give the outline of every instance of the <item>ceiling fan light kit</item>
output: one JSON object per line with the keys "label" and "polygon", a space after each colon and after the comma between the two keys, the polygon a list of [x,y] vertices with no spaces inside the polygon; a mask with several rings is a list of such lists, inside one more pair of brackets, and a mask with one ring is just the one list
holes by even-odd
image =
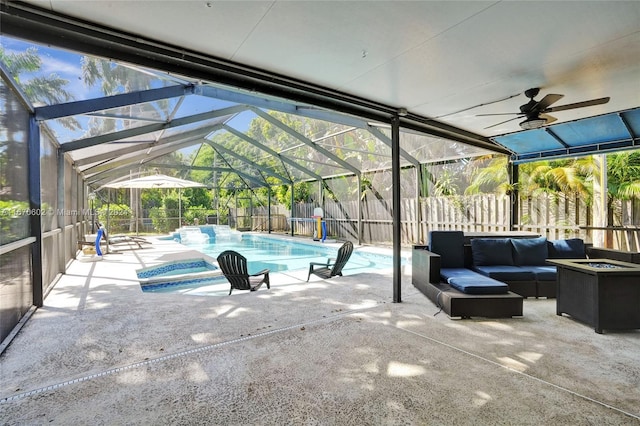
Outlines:
{"label": "ceiling fan light kit", "polygon": [[543,126],[547,123],[547,120],[543,118],[535,117],[531,117],[533,118],[528,118],[524,121],[520,123],[520,127],[525,130],[528,130],[537,129]]}
{"label": "ceiling fan light kit", "polygon": [[481,114],[477,116],[518,115],[517,117],[486,127],[487,129],[521,118],[526,117],[526,119],[520,123],[520,127],[525,130],[537,129],[552,122],[557,121],[557,119],[547,113],[567,110],[597,105],[606,104],[610,99],[609,97],[599,98],[581,102],[573,103],[555,107],[550,106],[564,97],[564,95],[556,94],[548,94],[539,101],[535,101],[533,98],[538,95],[540,88],[531,88],[524,92],[525,96],[529,98],[529,102],[520,106],[520,112],[514,113]]}

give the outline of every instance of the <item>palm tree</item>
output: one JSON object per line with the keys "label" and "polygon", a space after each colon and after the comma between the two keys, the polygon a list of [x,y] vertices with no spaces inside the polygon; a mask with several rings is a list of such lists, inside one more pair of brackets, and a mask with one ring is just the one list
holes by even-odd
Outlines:
{"label": "palm tree", "polygon": [[7,53],[1,45],[0,48],[0,59],[5,65],[15,80],[21,87],[26,95],[33,103],[42,102],[50,105],[70,101],[74,99],[72,94],[66,91],[65,86],[70,82],[54,73],[47,76],[38,76],[28,79],[23,79],[21,74],[28,73],[34,73],[39,71],[43,64],[36,47],[29,47],[24,52],[16,53]]}
{"label": "palm tree", "polygon": [[[55,104],[73,100],[73,95],[66,91],[65,86],[70,82],[54,74],[47,76],[37,76],[27,79],[22,76],[27,73],[34,73],[39,72],[43,64],[36,47],[29,47],[24,52],[8,53],[0,45],[0,60],[21,88],[30,101],[34,104],[40,103]],[[7,138],[3,137],[0,148],[2,152],[1,164],[17,164],[18,158],[17,145],[11,142],[17,140],[14,135],[24,130],[15,120],[10,119],[10,115],[4,114],[0,119],[3,127],[7,133]],[[8,95],[8,87],[0,85],[1,97],[5,102],[11,102],[16,97]],[[63,120],[62,124],[69,128],[79,128],[79,123],[75,120]],[[18,105],[7,105],[7,111],[15,111],[22,108]],[[14,185],[21,182],[26,186],[26,179],[10,179]],[[7,173],[15,172],[20,169],[11,166]]]}
{"label": "palm tree", "polygon": [[[99,84],[102,92],[106,97],[118,94],[150,89],[158,77],[100,58],[85,56],[81,60],[83,81],[88,88]],[[123,120],[123,126],[127,129],[135,119],[136,113],[149,115],[149,112],[156,114],[164,119],[168,116],[169,103],[166,99],[155,102],[141,105],[132,105],[128,107],[131,120]],[[84,137],[88,137],[117,131],[117,121],[112,119],[101,119],[93,117],[89,122],[89,126]],[[130,206],[133,212],[132,218],[140,218],[139,210],[141,206],[140,191],[131,189],[130,200]],[[135,219],[130,221],[130,231],[136,230]]]}
{"label": "palm tree", "polygon": [[592,186],[588,183],[594,176],[596,169],[591,169],[581,168],[577,162],[566,162],[564,161],[560,163],[546,162],[535,163],[535,166],[523,177],[526,179],[524,187],[529,189],[531,193],[545,192],[552,193],[576,194],[586,200],[590,200],[592,195]]}
{"label": "palm tree", "polygon": [[608,189],[612,197],[626,200],[634,198],[640,198],[640,151],[627,151],[608,155],[607,160]]}
{"label": "palm tree", "polygon": [[[18,203],[27,205],[29,198],[27,172],[26,137],[27,115],[23,106],[19,104],[18,99],[5,84],[0,84],[0,97],[1,109],[8,112],[0,116],[0,181],[0,201],[7,201],[12,205]],[[41,103],[53,104],[68,101],[74,97],[64,89],[68,81],[54,74],[47,77],[39,76],[24,79],[24,73],[38,73],[42,66],[42,61],[35,47],[30,47],[23,52],[13,53],[8,53],[0,45],[0,60],[13,78],[18,83],[29,100],[34,104]],[[9,218],[10,224],[3,224],[2,236],[0,245],[27,236],[22,234],[28,227],[20,224],[28,221],[28,217]],[[73,120],[65,120],[62,124],[72,127],[78,124]],[[22,229],[18,232],[6,232],[12,228]]]}
{"label": "palm tree", "polygon": [[509,184],[508,167],[508,157],[504,156],[494,156],[490,155],[474,159],[476,160],[472,163],[476,166],[471,169],[471,182],[465,190],[464,194],[478,194],[484,192],[488,189],[492,191],[496,191],[500,194],[505,194],[509,193],[513,190],[513,186]]}

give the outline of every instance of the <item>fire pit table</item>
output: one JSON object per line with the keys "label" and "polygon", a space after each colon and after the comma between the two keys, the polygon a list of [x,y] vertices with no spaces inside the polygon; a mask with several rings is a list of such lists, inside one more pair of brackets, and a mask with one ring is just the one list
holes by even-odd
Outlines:
{"label": "fire pit table", "polygon": [[624,262],[607,259],[550,259],[546,262],[557,266],[557,315],[566,314],[577,320],[585,323],[594,327],[596,333],[600,334],[605,330],[623,330],[640,328],[640,264]]}

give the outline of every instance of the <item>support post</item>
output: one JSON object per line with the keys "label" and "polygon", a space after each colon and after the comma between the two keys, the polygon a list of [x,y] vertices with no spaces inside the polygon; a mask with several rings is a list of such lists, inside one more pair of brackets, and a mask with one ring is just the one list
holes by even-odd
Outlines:
{"label": "support post", "polygon": [[593,231],[592,239],[594,246],[600,247],[611,248],[611,244],[607,237],[608,217],[608,198],[607,189],[608,185],[607,170],[607,164],[606,153],[594,156],[598,164],[600,173],[598,179],[594,179],[593,185],[594,189],[593,204],[593,210],[594,226],[598,228]]}
{"label": "support post", "polygon": [[295,206],[294,199],[295,201],[294,192],[294,184],[292,180],[291,185],[291,225],[290,223],[291,229],[291,235],[293,238],[294,234],[294,229],[295,223],[294,212]]}
{"label": "support post", "polygon": [[400,181],[400,145],[399,118],[396,114],[391,120],[392,152],[392,190],[393,242],[393,303],[401,303],[401,225],[400,198],[401,194]]}
{"label": "support post", "polygon": [[268,215],[267,226],[269,235],[272,231],[272,226],[271,205],[271,187],[267,185],[267,191],[268,201],[267,199]]}
{"label": "support post", "polygon": [[[38,125],[34,115],[31,114],[29,120],[28,149],[28,168],[29,172],[28,176],[29,194],[29,207],[32,212],[41,212],[41,183],[40,179],[41,175],[40,160],[40,134]],[[35,238],[35,242],[31,245],[32,265],[33,304],[38,307],[42,307],[44,298],[42,269],[43,265],[42,260],[42,239],[41,214],[31,214],[30,219],[31,235]]]}
{"label": "support post", "polygon": [[358,193],[357,216],[358,214],[357,222],[358,240],[358,244],[362,244],[363,227],[362,218],[362,182],[361,175],[357,175]]}
{"label": "support post", "polygon": [[[57,152],[57,208],[60,212],[66,210],[65,200],[66,196],[65,191],[65,170],[66,166],[65,161],[65,153],[58,147]],[[61,232],[61,236],[58,237],[58,241],[57,248],[59,253],[57,257],[59,271],[65,271],[66,261],[66,255],[68,251],[76,249],[67,246],[66,226],[69,215],[57,215],[57,225]],[[75,246],[72,241],[72,247],[76,247]],[[84,239],[84,234],[81,238]]]}
{"label": "support post", "polygon": [[519,224],[519,184],[519,166],[516,164],[511,164],[509,171],[510,188],[511,188],[510,194],[511,210],[509,229],[510,231],[514,231],[517,224]]}
{"label": "support post", "polygon": [[421,186],[420,177],[420,169],[418,166],[414,166],[415,172],[415,189],[416,187],[415,196],[416,201],[415,208],[415,212],[414,212],[416,223],[416,236],[418,245],[423,243],[422,234],[421,219],[420,196],[420,190]]}

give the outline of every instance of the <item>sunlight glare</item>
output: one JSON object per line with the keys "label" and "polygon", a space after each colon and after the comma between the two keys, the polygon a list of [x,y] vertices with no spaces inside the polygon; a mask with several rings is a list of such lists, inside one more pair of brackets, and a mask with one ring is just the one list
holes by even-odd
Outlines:
{"label": "sunlight glare", "polygon": [[510,357],[501,357],[497,359],[501,364],[514,370],[521,372],[526,371],[528,367],[527,365],[516,360]]}
{"label": "sunlight glare", "polygon": [[543,355],[541,353],[529,352],[521,352],[517,354],[518,357],[530,363],[535,363],[541,359]]}
{"label": "sunlight glare", "polygon": [[388,365],[387,370],[387,375],[390,377],[412,377],[426,374],[426,369],[422,366],[391,361]]}
{"label": "sunlight glare", "polygon": [[483,406],[489,402],[492,399],[490,395],[482,391],[477,391],[474,393],[478,396],[477,397],[473,399],[473,404],[475,407],[479,407]]}
{"label": "sunlight glare", "polygon": [[199,363],[191,362],[187,368],[187,376],[190,381],[198,383],[202,383],[206,382],[210,379],[208,375]]}

